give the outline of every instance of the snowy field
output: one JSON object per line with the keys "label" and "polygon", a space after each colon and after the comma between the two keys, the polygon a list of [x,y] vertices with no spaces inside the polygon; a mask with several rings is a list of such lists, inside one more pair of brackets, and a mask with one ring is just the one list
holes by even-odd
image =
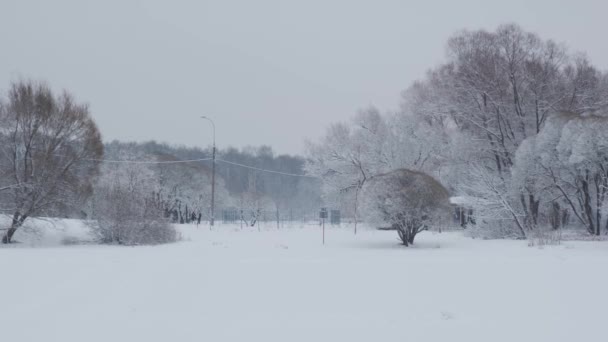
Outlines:
{"label": "snowy field", "polygon": [[527,241],[482,241],[463,237],[461,233],[422,233],[413,249],[399,246],[395,232],[364,231],[354,236],[350,227],[328,228],[325,246],[321,245],[321,233],[319,227],[309,226],[277,230],[270,225],[260,232],[255,229],[241,230],[235,226],[218,225],[214,231],[192,226],[180,227],[184,241],[169,245],[150,247],[129,247],[61,244],[85,237],[78,220],[47,224],[53,233],[34,234],[30,228],[15,237],[24,243],[0,248],[0,294],[0,324],[4,341],[282,341],[607,341],[608,332],[605,324],[608,302],[604,287],[608,282],[608,242],[563,242],[560,246],[528,247]]}

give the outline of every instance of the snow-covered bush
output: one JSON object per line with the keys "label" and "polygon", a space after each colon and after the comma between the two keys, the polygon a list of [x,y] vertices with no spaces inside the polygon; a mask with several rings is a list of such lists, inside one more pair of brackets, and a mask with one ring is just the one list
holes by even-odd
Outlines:
{"label": "snow-covered bush", "polygon": [[132,165],[124,164],[111,166],[105,165],[102,171],[102,176],[95,188],[92,204],[92,220],[89,224],[101,243],[129,245],[149,245],[174,242],[179,238],[175,229],[164,216],[163,207],[154,199],[153,190],[156,185],[153,172],[147,167],[140,165]]}
{"label": "snow-covered bush", "polygon": [[403,244],[407,246],[413,243],[416,235],[420,232],[444,224],[449,218],[450,210],[449,195],[446,189],[432,177],[424,173],[405,169],[400,169],[372,178],[366,185],[362,196],[364,212],[368,222],[377,225],[388,225],[396,229]]}
{"label": "snow-covered bush", "polygon": [[174,242],[179,238],[175,229],[163,215],[162,210],[155,206],[151,198],[147,198],[140,193],[119,185],[102,190],[95,194],[95,219],[91,224],[92,229],[102,243],[129,245],[150,245]]}

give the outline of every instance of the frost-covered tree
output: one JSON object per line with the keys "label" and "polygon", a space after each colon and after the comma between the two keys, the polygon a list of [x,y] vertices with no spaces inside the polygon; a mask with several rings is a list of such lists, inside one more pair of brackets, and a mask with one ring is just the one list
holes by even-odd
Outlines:
{"label": "frost-covered tree", "polygon": [[[345,123],[338,123],[330,126],[321,142],[308,144],[308,162],[306,168],[308,174],[316,176],[323,180],[323,191],[327,201],[334,204],[339,203],[341,199],[346,197],[348,203],[352,203],[352,211],[355,221],[355,232],[358,215],[359,192],[369,177],[374,174],[377,166],[370,163],[372,152],[377,146],[368,143],[362,138],[369,135],[370,131],[375,128],[351,126]],[[380,118],[379,114],[374,116]]]}
{"label": "frost-covered tree", "polygon": [[[158,186],[154,191],[154,195],[160,206],[161,205],[166,216],[172,218],[174,223],[190,223],[193,217],[198,217],[199,213],[205,220],[210,219],[211,197],[211,175],[209,170],[199,164],[187,163],[166,163],[154,165],[153,169],[158,180]],[[230,199],[222,178],[216,177],[215,199],[216,207],[224,207],[231,204]],[[173,158],[159,158],[160,161],[179,161]]]}
{"label": "frost-covered tree", "polygon": [[309,144],[308,155],[307,172],[322,179],[325,198],[329,203],[346,203],[351,209],[357,223],[361,190],[369,180],[376,176],[401,168],[429,172],[439,171],[442,152],[445,142],[442,127],[434,126],[405,112],[382,115],[376,108],[369,108],[359,112],[350,122],[331,125],[323,139],[315,144]]}
{"label": "frost-covered tree", "polygon": [[462,204],[470,208],[474,208],[476,224],[472,229],[486,238],[502,238],[506,237],[523,238],[527,237],[527,229],[524,222],[525,217],[517,201],[517,191],[511,191],[510,180],[501,176],[486,166],[475,163],[471,163],[462,175],[457,188],[458,193],[466,194]]}
{"label": "frost-covered tree", "polygon": [[91,191],[91,182],[98,169],[98,160],[103,154],[103,146],[97,126],[90,116],[87,105],[77,103],[69,93],[65,92],[58,96],[54,95],[50,88],[45,84],[31,81],[21,81],[12,84],[5,104],[0,107],[0,183],[0,189],[5,189],[0,194],[1,207],[12,214],[11,225],[3,232],[2,243],[9,243],[17,230],[27,218],[51,212],[59,206],[78,207]]}
{"label": "frost-covered tree", "polygon": [[599,235],[603,227],[608,228],[608,200],[607,196],[608,190],[608,117],[595,114],[579,115],[572,113],[559,113],[550,118],[545,127],[539,134],[526,140],[518,150],[514,173],[520,186],[534,188],[547,194],[552,201],[561,207],[567,207],[580,224],[584,226],[590,234]]}
{"label": "frost-covered tree", "polygon": [[[210,216],[211,190],[211,170],[205,162],[184,162],[181,158],[190,159],[205,158],[195,153],[191,155],[176,148],[151,142],[145,144],[112,142],[106,145],[106,155],[109,160],[130,160],[147,161],[149,170],[153,173],[154,182],[148,184],[147,192],[152,194],[157,207],[162,209],[164,215],[174,223],[189,223],[193,221],[198,222],[198,217],[207,220]],[[222,177],[216,177],[216,207],[223,207],[231,204],[229,195]]]}
{"label": "frost-covered tree", "polygon": [[[492,175],[488,175],[507,198],[503,211],[515,211],[524,217],[519,221],[511,220],[515,231],[519,223],[523,224],[525,230],[533,229],[538,224],[544,199],[530,187],[521,187],[517,193],[510,191],[511,172],[515,159],[515,153],[523,141],[541,132],[551,112],[567,110],[578,115],[602,110],[608,103],[608,89],[605,74],[593,67],[584,56],[569,53],[565,47],[550,40],[544,40],[535,34],[522,30],[517,24],[501,25],[496,31],[462,31],[453,36],[447,43],[448,62],[430,71],[424,80],[416,83],[404,93],[404,107],[431,123],[450,122],[461,132],[458,144],[452,143],[452,151],[461,147],[461,155],[452,152],[454,159],[450,163],[465,161]],[[485,182],[464,185],[478,192],[492,193],[496,188],[480,189]],[[477,179],[469,177],[461,177],[465,181]]]}
{"label": "frost-covered tree", "polygon": [[450,211],[449,195],[446,189],[436,180],[425,173],[403,169],[399,169],[388,173],[376,176],[367,182],[364,188],[363,198],[365,215],[368,222],[380,225],[388,225],[397,231],[403,244],[407,246],[414,243],[414,239],[419,232],[444,224],[449,217]]}

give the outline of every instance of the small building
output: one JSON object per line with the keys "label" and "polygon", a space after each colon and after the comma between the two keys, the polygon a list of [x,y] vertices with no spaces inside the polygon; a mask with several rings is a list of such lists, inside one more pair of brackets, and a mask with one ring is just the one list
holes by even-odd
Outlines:
{"label": "small building", "polygon": [[476,203],[477,199],[473,197],[467,196],[454,196],[450,198],[450,203],[453,209],[453,213],[454,223],[459,224],[462,228],[466,228],[470,224],[475,224],[475,219],[474,215],[473,204]]}

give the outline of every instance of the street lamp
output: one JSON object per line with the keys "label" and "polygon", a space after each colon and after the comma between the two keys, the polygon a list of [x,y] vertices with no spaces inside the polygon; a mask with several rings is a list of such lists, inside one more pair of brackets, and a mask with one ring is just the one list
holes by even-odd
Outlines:
{"label": "street lamp", "polygon": [[216,150],[215,129],[215,125],[213,120],[208,117],[204,116],[201,116],[201,118],[207,120],[211,123],[213,130],[213,140],[212,161],[213,159],[212,168],[212,178],[211,201],[211,211],[210,226],[214,226],[214,207],[215,185],[215,179],[216,157]]}

